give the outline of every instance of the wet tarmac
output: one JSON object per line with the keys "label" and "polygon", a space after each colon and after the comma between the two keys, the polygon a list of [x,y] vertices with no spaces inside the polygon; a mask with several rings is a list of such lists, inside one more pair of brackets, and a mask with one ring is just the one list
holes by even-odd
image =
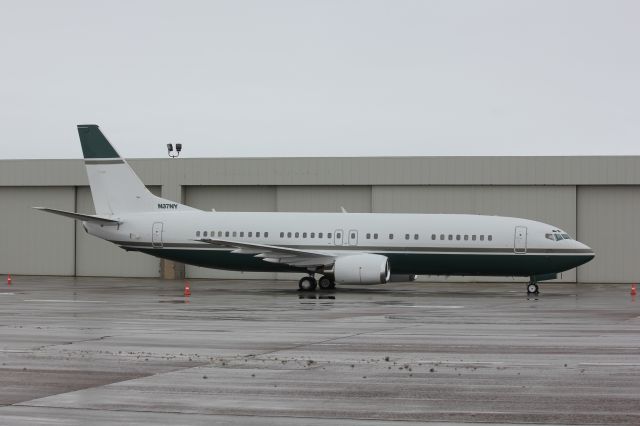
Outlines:
{"label": "wet tarmac", "polygon": [[640,424],[640,302],[630,298],[628,285],[542,284],[540,296],[527,298],[523,284],[449,284],[395,283],[383,286],[342,288],[328,292],[299,293],[294,282],[226,281],[191,281],[191,298],[183,297],[183,282],[133,279],[13,277],[13,286],[0,288],[0,425],[105,424],[352,425],[433,423]]}

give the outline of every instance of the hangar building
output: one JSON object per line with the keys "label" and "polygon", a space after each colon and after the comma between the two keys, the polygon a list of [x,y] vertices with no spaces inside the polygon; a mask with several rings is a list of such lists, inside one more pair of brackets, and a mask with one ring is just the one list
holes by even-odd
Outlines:
{"label": "hangar building", "polygon": [[[230,211],[288,211],[339,212],[342,205],[350,212],[465,213],[523,217],[556,225],[596,250],[596,258],[580,268],[563,273],[560,282],[627,283],[640,281],[640,156],[611,157],[422,157],[182,159],[139,159],[130,161],[131,166],[155,194],[205,210]],[[93,214],[92,200],[82,158],[59,160],[0,160],[0,273],[40,275],[192,278],[290,278],[290,274],[263,274],[220,271],[173,264],[139,253],[128,253],[113,245],[88,235],[72,220],[32,210],[33,205]],[[444,277],[421,277],[426,280],[455,279]]]}

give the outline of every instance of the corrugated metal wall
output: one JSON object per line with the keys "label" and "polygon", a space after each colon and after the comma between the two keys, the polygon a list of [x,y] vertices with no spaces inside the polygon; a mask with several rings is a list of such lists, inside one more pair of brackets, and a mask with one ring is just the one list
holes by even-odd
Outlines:
{"label": "corrugated metal wall", "polygon": [[636,186],[629,187],[615,186],[587,186],[578,188],[578,238],[586,244],[592,247],[596,253],[596,258],[589,263],[579,268],[578,281],[591,283],[608,282],[619,283],[640,282],[640,187]]}
{"label": "corrugated metal wall", "polygon": [[277,189],[277,210],[283,212],[339,212],[342,206],[349,212],[371,212],[372,196],[370,186],[279,186]]}
{"label": "corrugated metal wall", "polygon": [[[640,157],[484,157],[478,158],[450,157],[446,158],[205,159],[165,160],[133,160],[129,163],[157,195],[162,187],[172,198],[179,198],[182,191],[186,203],[205,210],[235,211],[339,211],[341,206],[352,212],[480,213],[525,217],[557,225],[596,249],[596,259],[578,270],[577,280],[587,282],[636,282],[640,277],[640,263],[636,259],[640,243],[640,229],[637,225],[640,208]],[[145,255],[127,252],[87,235],[70,220],[32,210],[32,206],[42,205],[66,210],[93,211],[82,160],[1,160],[0,165],[0,273],[28,274],[130,276],[158,276],[159,260]],[[193,277],[255,277],[250,274],[211,271],[188,267],[187,274]],[[291,277],[287,274],[255,274],[256,278]],[[563,280],[575,280],[575,272],[564,273]]]}
{"label": "corrugated metal wall", "polygon": [[0,187],[0,273],[52,275],[74,275],[74,224],[72,220],[31,209],[35,206],[44,206],[71,211],[75,209],[75,187]]}

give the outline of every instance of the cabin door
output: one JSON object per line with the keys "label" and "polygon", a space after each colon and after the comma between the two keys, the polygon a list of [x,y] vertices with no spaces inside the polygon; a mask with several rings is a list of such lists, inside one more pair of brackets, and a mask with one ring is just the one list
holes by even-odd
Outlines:
{"label": "cabin door", "polygon": [[153,222],[152,235],[152,246],[155,248],[159,248],[163,247],[162,235],[163,231],[163,223],[161,222],[155,222],[154,224]]}
{"label": "cabin door", "polygon": [[358,243],[358,231],[356,230],[349,230],[348,237],[348,244],[351,246],[356,246]]}
{"label": "cabin door", "polygon": [[527,228],[523,226],[515,226],[514,245],[514,252],[522,254],[526,253],[527,247]]}
{"label": "cabin door", "polygon": [[340,230],[335,230],[334,237],[334,245],[339,246],[343,245],[343,230],[339,229]]}

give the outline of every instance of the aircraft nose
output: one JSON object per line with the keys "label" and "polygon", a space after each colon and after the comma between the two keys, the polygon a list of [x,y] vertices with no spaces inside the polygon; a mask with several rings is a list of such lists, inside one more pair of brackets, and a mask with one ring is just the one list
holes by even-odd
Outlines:
{"label": "aircraft nose", "polygon": [[577,241],[576,242],[577,247],[576,248],[582,251],[586,254],[588,255],[595,256],[595,253],[592,248],[585,244]]}

